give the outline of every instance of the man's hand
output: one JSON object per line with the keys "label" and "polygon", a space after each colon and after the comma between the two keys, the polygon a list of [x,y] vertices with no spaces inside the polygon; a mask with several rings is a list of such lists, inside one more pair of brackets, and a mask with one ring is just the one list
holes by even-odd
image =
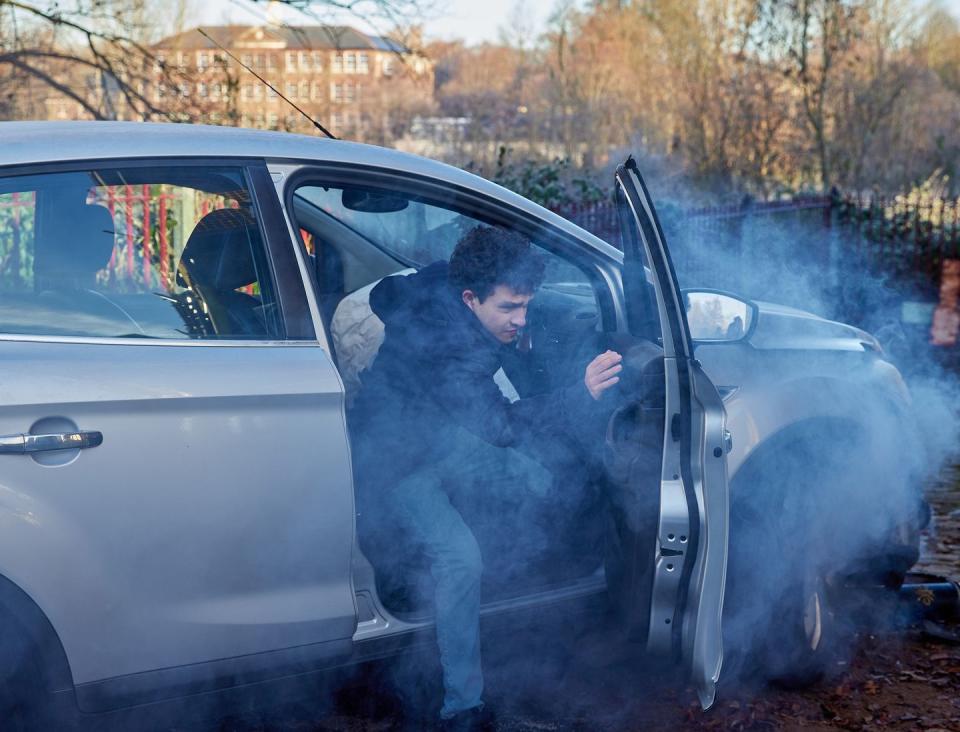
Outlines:
{"label": "man's hand", "polygon": [[585,369],[584,384],[594,400],[599,400],[604,392],[619,381],[618,373],[622,370],[622,357],[619,353],[609,350],[597,356]]}

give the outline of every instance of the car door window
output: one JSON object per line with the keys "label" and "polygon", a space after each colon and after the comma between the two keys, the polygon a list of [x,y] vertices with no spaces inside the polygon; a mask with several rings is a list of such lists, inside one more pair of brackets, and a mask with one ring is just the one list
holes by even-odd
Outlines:
{"label": "car door window", "polygon": [[459,213],[455,210],[411,197],[397,192],[349,187],[345,188],[307,185],[298,188],[295,195],[312,204],[373,243],[387,253],[410,266],[419,267],[441,259],[448,259],[457,241],[468,231],[479,223],[475,218]]}
{"label": "car door window", "polygon": [[[292,195],[294,215],[308,251],[315,257],[320,297],[347,386],[356,385],[358,373],[373,359],[382,333],[371,325],[368,297],[370,286],[386,275],[419,269],[436,261],[448,261],[458,242],[473,228],[487,225],[516,226],[472,206],[448,190],[418,193],[415,187],[385,181],[382,186],[304,184],[297,187]],[[545,261],[545,279],[531,305],[527,328],[517,347],[528,354],[515,364],[511,377],[522,395],[552,389],[572,381],[586,351],[595,346],[600,316],[594,289],[587,274],[558,252],[550,232],[540,232],[529,237]]]}
{"label": "car door window", "polygon": [[285,335],[260,226],[242,167],[155,167],[106,168],[0,178],[0,333],[52,336],[111,337],[181,339],[283,339]]}

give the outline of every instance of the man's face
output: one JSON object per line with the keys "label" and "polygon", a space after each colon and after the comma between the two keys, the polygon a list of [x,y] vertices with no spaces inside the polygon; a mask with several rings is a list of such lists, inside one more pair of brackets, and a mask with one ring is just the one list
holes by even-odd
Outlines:
{"label": "man's face", "polygon": [[533,294],[521,294],[504,285],[497,285],[491,294],[482,302],[471,289],[463,291],[462,296],[463,301],[476,316],[487,331],[503,344],[512,343],[517,337],[520,329],[525,326],[528,306],[533,297]]}

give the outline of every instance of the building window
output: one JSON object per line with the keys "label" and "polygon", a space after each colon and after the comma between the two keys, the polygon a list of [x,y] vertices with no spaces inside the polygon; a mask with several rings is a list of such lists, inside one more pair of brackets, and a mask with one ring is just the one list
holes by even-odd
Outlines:
{"label": "building window", "polygon": [[269,113],[267,118],[268,124],[271,129],[277,129],[279,122],[279,117],[277,113]]}
{"label": "building window", "polygon": [[315,81],[312,83],[311,94],[311,98],[314,100],[318,100],[322,98],[322,86],[320,82]]}
{"label": "building window", "polygon": [[248,84],[243,84],[241,88],[242,92],[242,98],[248,100],[253,99],[253,89],[252,85]]}
{"label": "building window", "polygon": [[341,81],[336,83],[332,84],[331,96],[333,101],[338,102],[342,102],[344,97],[344,85]]}
{"label": "building window", "polygon": [[272,53],[267,55],[267,70],[277,70],[277,55]]}
{"label": "building window", "polygon": [[255,62],[254,67],[258,69],[264,69],[266,62],[266,55],[261,53],[255,54]]}
{"label": "building window", "polygon": [[343,69],[343,54],[339,52],[333,55],[332,72],[335,73],[342,73]]}
{"label": "building window", "polygon": [[356,54],[352,53],[346,53],[345,56],[345,61],[344,68],[346,73],[356,73]]}
{"label": "building window", "polygon": [[296,99],[298,87],[296,83],[292,82],[288,82],[286,85],[286,89],[285,92],[287,97],[291,99]]}
{"label": "building window", "polygon": [[344,117],[342,113],[337,112],[332,114],[331,118],[331,122],[332,126],[336,129],[342,128],[343,126]]}
{"label": "building window", "polygon": [[212,83],[211,92],[211,97],[214,99],[219,99],[221,95],[222,91],[222,85],[218,82]]}
{"label": "building window", "polygon": [[287,72],[292,72],[296,71],[296,60],[297,56],[296,52],[287,51],[285,55],[285,67]]}
{"label": "building window", "polygon": [[314,52],[310,55],[312,56],[313,71],[321,71],[323,67],[322,58],[322,54],[319,52]]}
{"label": "building window", "polygon": [[248,66],[253,66],[253,58],[252,54],[247,53],[242,55],[241,58],[242,64]]}
{"label": "building window", "polygon": [[160,53],[156,55],[155,62],[155,72],[162,72],[166,62],[165,54]]}
{"label": "building window", "polygon": [[190,84],[184,83],[180,83],[178,86],[178,93],[181,98],[185,98],[189,97],[191,89]]}
{"label": "building window", "polygon": [[269,100],[275,100],[278,98],[278,94],[274,87],[267,87],[266,95]]}
{"label": "building window", "polygon": [[256,100],[260,100],[263,96],[262,92],[263,88],[260,83],[252,85],[253,91],[253,98]]}
{"label": "building window", "polygon": [[201,81],[198,85],[198,93],[201,98],[207,98],[209,93],[208,85]]}
{"label": "building window", "polygon": [[181,71],[185,70],[186,64],[186,55],[182,52],[177,52],[176,58],[177,64],[178,69]]}
{"label": "building window", "polygon": [[348,102],[355,102],[355,85],[349,82],[344,85],[344,101]]}
{"label": "building window", "polygon": [[299,69],[302,71],[307,71],[311,70],[311,57],[308,52],[300,51],[299,54]]}
{"label": "building window", "polygon": [[365,74],[369,72],[369,54],[365,52],[358,54],[357,72]]}
{"label": "building window", "polygon": [[197,66],[198,70],[203,71],[209,67],[210,63],[210,54],[206,52],[200,52],[197,56]]}
{"label": "building window", "polygon": [[389,76],[393,74],[395,70],[395,62],[393,57],[390,56],[383,59],[382,66],[382,71],[384,75]]}
{"label": "building window", "polygon": [[265,124],[265,116],[261,111],[255,114],[253,122],[255,127],[259,128],[263,128]]}
{"label": "building window", "polygon": [[305,100],[309,98],[310,87],[309,82],[305,81],[301,81],[299,87],[299,95],[300,99]]}

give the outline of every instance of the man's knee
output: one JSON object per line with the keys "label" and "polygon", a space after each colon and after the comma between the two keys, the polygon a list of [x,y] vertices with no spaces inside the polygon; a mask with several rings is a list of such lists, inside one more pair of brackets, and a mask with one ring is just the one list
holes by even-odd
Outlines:
{"label": "man's knee", "polygon": [[460,579],[471,582],[479,582],[483,571],[483,562],[481,552],[478,544],[472,533],[466,533],[453,542],[444,556],[443,561],[448,571]]}

